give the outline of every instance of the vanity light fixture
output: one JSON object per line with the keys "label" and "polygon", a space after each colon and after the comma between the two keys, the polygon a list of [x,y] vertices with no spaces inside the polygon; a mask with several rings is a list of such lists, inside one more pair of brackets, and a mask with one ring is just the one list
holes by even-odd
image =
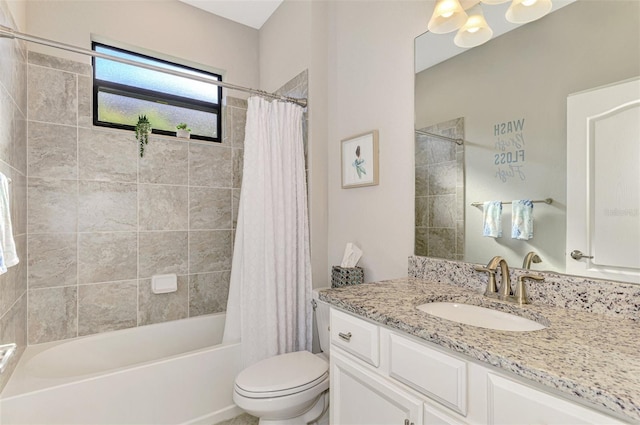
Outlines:
{"label": "vanity light fixture", "polygon": [[524,24],[538,19],[550,12],[552,5],[550,0],[464,0],[462,5],[459,0],[436,0],[434,11],[428,25],[429,32],[443,34],[458,30],[453,42],[459,47],[468,48],[480,45],[491,39],[493,32],[485,20],[482,10],[482,6],[501,4],[510,1],[512,2],[505,15],[507,21],[517,24]]}

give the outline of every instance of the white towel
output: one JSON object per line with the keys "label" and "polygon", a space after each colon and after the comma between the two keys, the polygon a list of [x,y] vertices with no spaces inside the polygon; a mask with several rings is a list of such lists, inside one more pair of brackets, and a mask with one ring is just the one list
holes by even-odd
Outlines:
{"label": "white towel", "polygon": [[533,238],[533,202],[530,200],[514,200],[512,203],[512,239],[527,240]]}
{"label": "white towel", "polygon": [[4,174],[0,173],[0,249],[0,274],[5,273],[8,267],[18,264],[19,260],[16,250],[11,221],[9,197],[9,183],[8,179]]}
{"label": "white towel", "polygon": [[502,201],[486,201],[483,205],[483,236],[498,238],[502,236],[502,225],[501,221],[502,213]]}

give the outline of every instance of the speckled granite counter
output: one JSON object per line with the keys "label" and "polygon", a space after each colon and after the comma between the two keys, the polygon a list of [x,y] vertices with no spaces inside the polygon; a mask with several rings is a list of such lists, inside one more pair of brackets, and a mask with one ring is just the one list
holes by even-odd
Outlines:
{"label": "speckled granite counter", "polygon": [[[320,298],[334,306],[489,364],[604,408],[634,422],[640,423],[640,323],[622,315],[614,316],[547,305],[539,302],[521,307],[517,305],[483,297],[481,291],[445,283],[410,277],[405,278],[320,291]],[[525,333],[492,330],[456,323],[430,315],[416,309],[418,305],[433,301],[453,301],[485,306],[512,313],[550,325],[547,329]]]}

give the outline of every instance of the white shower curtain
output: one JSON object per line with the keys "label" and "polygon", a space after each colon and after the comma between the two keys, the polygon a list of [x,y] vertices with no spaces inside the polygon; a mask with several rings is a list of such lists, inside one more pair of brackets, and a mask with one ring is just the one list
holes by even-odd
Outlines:
{"label": "white shower curtain", "polygon": [[302,107],[291,103],[276,101],[271,102],[259,97],[251,97],[248,101],[247,121],[245,135],[243,177],[235,240],[224,337],[224,342],[241,339],[243,362],[245,367],[258,361],[275,355],[298,350],[311,350],[311,277],[306,182],[302,132]]}

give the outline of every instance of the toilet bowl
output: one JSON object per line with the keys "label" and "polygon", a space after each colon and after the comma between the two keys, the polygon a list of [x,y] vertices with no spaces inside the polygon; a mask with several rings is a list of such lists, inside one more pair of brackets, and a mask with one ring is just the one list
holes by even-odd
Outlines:
{"label": "toilet bowl", "polygon": [[320,346],[326,349],[324,353],[314,354],[307,351],[300,351],[278,355],[261,361],[250,366],[238,374],[235,381],[233,399],[236,405],[248,413],[259,418],[259,425],[302,425],[316,422],[322,417],[326,418],[329,401],[328,319],[328,304],[317,302],[316,316],[319,332]]}

